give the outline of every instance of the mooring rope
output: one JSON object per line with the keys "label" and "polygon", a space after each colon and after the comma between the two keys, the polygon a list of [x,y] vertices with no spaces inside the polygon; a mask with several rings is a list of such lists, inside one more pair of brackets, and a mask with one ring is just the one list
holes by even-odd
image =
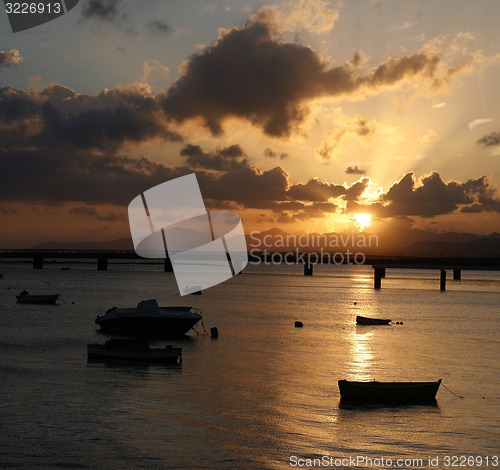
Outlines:
{"label": "mooring rope", "polygon": [[442,386],[449,392],[453,395],[458,397],[462,399],[465,397],[459,395],[452,391],[447,387],[446,386],[443,382],[441,382]]}

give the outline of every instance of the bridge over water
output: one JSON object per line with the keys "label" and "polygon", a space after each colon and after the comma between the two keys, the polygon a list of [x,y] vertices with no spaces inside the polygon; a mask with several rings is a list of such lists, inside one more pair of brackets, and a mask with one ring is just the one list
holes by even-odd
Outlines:
{"label": "bridge over water", "polygon": [[[382,285],[382,279],[386,277],[386,269],[440,270],[440,289],[444,291],[446,287],[446,271],[453,271],[453,280],[460,280],[462,271],[500,271],[500,257],[423,257],[394,255],[390,256],[367,255],[362,258],[362,264],[371,265],[374,270],[374,288],[380,289]],[[74,260],[81,259],[93,259],[97,261],[97,270],[108,270],[108,260],[146,260],[131,250],[96,250],[74,249],[2,249],[0,253],[0,261],[8,259],[33,259],[33,269],[43,269],[45,260],[68,259]],[[331,255],[323,253],[319,255],[314,253],[288,253],[285,258],[283,253],[279,253],[283,262],[290,264],[304,264],[304,275],[313,275],[313,268],[315,264],[359,264],[359,260],[346,257],[340,260],[335,258]],[[249,257],[262,261],[273,260],[274,255],[278,253],[268,253],[256,254],[252,252]],[[173,272],[172,265],[169,258],[163,259],[165,272]]]}
{"label": "bridge over water", "polygon": [[[112,259],[127,260],[144,260],[144,258],[137,255],[135,251],[131,250],[103,250],[69,249],[2,249],[0,252],[0,261],[6,259],[33,259],[33,269],[43,269],[44,262],[48,260],[64,259],[69,260],[85,259],[90,260],[97,260],[97,270],[108,270],[108,260]],[[169,259],[164,259],[165,267],[165,271],[172,271],[172,267]]]}

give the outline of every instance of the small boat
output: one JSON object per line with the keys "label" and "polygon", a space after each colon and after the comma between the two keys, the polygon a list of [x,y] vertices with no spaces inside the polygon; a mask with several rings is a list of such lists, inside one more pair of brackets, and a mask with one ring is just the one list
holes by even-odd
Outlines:
{"label": "small boat", "polygon": [[437,381],[433,382],[399,382],[357,381],[339,380],[338,383],[342,402],[367,403],[431,403],[435,402],[435,397],[441,382],[441,378]]}
{"label": "small boat", "polygon": [[150,348],[149,344],[146,340],[132,339],[109,339],[104,345],[95,343],[87,345],[87,353],[89,359],[111,359],[128,360],[152,362],[175,363],[182,363],[182,348],[175,348],[169,345],[162,348]]}
{"label": "small boat", "polygon": [[164,337],[178,337],[183,336],[202,319],[202,311],[197,308],[180,306],[176,307],[159,307],[155,299],[141,301],[135,308],[118,308],[114,307],[110,309],[103,315],[97,317],[95,321],[103,332],[119,333],[131,335],[146,335]]}
{"label": "small boat", "polygon": [[55,304],[58,299],[60,295],[58,294],[30,294],[25,290],[18,295],[16,297],[18,303],[46,304]]}
{"label": "small boat", "polygon": [[360,325],[388,325],[391,321],[391,319],[383,319],[373,318],[361,316],[357,315],[359,316],[356,316],[356,323]]}

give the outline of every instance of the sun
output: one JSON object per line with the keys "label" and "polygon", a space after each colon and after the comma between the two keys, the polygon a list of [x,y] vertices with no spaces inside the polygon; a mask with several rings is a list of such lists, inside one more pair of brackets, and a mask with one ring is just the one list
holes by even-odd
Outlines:
{"label": "sun", "polygon": [[358,213],[354,215],[354,225],[361,231],[371,226],[372,217],[370,214],[366,213]]}

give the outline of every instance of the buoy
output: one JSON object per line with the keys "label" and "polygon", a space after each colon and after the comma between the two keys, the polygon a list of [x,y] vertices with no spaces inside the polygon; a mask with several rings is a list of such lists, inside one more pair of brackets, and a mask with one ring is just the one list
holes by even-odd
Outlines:
{"label": "buoy", "polygon": [[303,323],[300,321],[295,321],[294,325],[295,325],[296,328],[301,328],[303,327]]}
{"label": "buoy", "polygon": [[214,338],[218,338],[218,331],[217,327],[212,327],[211,329],[210,327],[211,337]]}
{"label": "buoy", "polygon": [[354,302],[354,305],[357,305],[357,302]]}

